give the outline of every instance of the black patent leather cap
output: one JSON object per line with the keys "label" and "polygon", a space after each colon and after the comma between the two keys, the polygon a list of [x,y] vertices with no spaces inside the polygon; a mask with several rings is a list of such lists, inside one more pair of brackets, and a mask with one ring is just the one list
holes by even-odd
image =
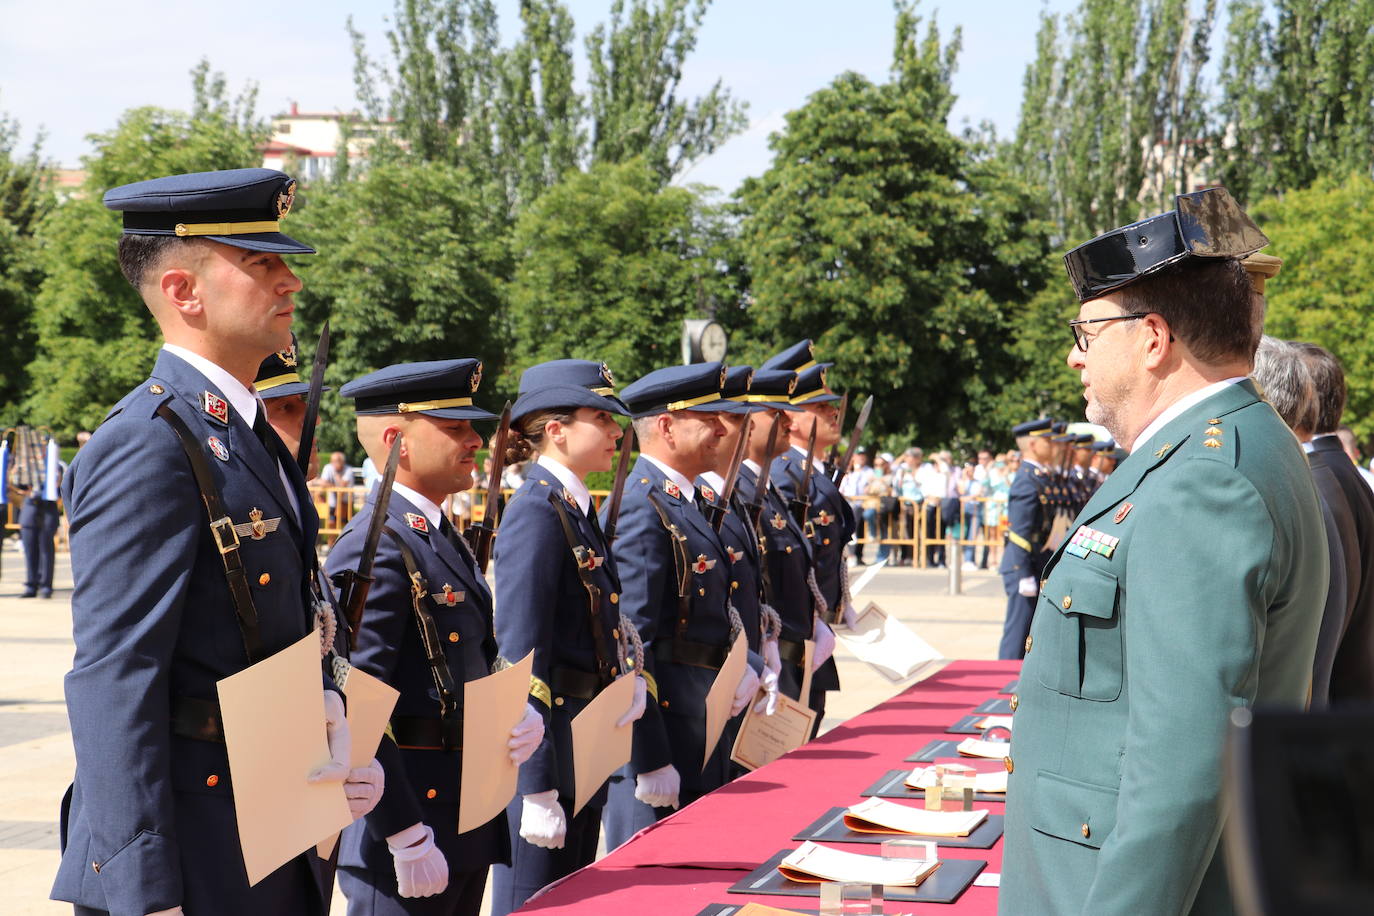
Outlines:
{"label": "black patent leather cap", "polygon": [[1269,240],[1245,213],[1226,189],[1218,187],[1178,196],[1175,210],[1110,231],[1075,248],[1064,256],[1067,271],[1080,302],[1096,298],[1189,257],[1222,258],[1243,258],[1268,245]]}

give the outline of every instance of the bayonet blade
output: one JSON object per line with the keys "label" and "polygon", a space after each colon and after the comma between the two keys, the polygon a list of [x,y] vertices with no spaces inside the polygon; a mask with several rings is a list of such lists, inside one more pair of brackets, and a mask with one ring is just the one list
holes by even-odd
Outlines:
{"label": "bayonet blade", "polygon": [[633,422],[626,429],[621,441],[617,467],[607,513],[606,522],[602,527],[608,548],[613,540],[625,484],[630,465],[630,457],[635,445],[636,439]]}
{"label": "bayonet blade", "polygon": [[480,571],[485,575],[490,559],[492,543],[499,525],[501,480],[506,460],[506,451],[510,427],[512,406],[509,400],[504,405],[497,431],[492,441],[491,450],[492,470],[487,489],[482,521],[469,527],[467,537]]}
{"label": "bayonet blade", "polygon": [[[830,447],[825,463],[828,475],[835,479],[836,463],[839,457],[839,439]],[[838,412],[838,427],[841,431],[846,418],[849,401],[849,395],[847,391],[842,397]]]}
{"label": "bayonet blade", "polygon": [[870,394],[862,407],[854,428],[851,432],[848,445],[841,465],[832,470],[832,481],[837,483],[847,471],[849,464],[860,441],[870,415],[873,406],[874,398]]}
{"label": "bayonet blade", "polygon": [[764,457],[756,484],[755,498],[750,507],[753,523],[757,528],[762,512],[762,508],[766,499],[774,456],[773,454],[780,428],[781,412],[777,410],[774,414],[766,442]]}
{"label": "bayonet blade", "polygon": [[342,598],[345,616],[350,629],[350,646],[356,649],[357,638],[369,589],[372,581],[372,570],[380,539],[386,524],[389,504],[398,467],[403,435],[398,432],[388,456],[383,476],[377,487],[373,501],[373,512],[357,567],[346,579],[346,593]]}
{"label": "bayonet blade", "polygon": [[723,522],[724,515],[729,511],[730,501],[736,487],[739,473],[744,457],[752,426],[747,415],[746,415],[724,482],[723,490],[720,496],[720,511],[713,520],[713,526],[718,532]]}
{"label": "bayonet blade", "polygon": [[309,478],[308,469],[322,397],[324,375],[328,360],[330,341],[329,321],[325,320],[315,352],[305,414],[303,421],[296,459],[303,476]]}

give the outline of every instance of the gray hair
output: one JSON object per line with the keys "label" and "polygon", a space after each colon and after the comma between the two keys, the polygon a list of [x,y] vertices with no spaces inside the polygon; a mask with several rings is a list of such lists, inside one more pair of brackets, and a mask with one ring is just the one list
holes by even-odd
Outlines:
{"label": "gray hair", "polygon": [[1311,431],[1315,424],[1315,415],[1317,411],[1316,393],[1308,366],[1298,349],[1284,341],[1265,335],[1261,338],[1255,357],[1252,378],[1260,385],[1266,398],[1290,429]]}

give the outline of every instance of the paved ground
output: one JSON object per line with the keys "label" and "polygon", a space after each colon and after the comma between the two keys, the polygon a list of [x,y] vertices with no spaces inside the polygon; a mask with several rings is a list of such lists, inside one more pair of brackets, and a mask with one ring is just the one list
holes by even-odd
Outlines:
{"label": "paved ground", "polygon": [[[23,580],[21,556],[13,539],[6,539],[0,552],[0,703],[0,841],[0,913],[15,915],[71,912],[67,907],[46,900],[58,859],[57,810],[74,768],[61,681],[71,662],[70,574],[65,555],[59,556],[55,597],[48,601],[18,599]],[[995,658],[1005,600],[999,576],[988,572],[964,573],[962,596],[949,596],[946,572],[903,569],[882,569],[856,600],[861,608],[870,599],[904,621],[948,658]],[[825,726],[830,727],[886,699],[904,686],[892,683],[841,649],[838,658],[844,690],[830,701]]]}

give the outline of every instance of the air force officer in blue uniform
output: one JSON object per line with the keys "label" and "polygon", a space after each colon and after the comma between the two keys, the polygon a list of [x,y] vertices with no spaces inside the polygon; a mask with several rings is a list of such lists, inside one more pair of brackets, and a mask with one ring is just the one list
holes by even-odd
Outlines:
{"label": "air force officer in blue uniform", "polygon": [[[472,422],[496,418],[472,402],[481,380],[481,363],[474,358],[393,365],[346,384],[339,393],[355,402],[358,438],[376,465],[383,468],[396,436],[403,436],[394,488],[351,663],[401,692],[378,756],[386,773],[387,789],[373,813],[344,830],[339,857],[339,884],[348,899],[350,915],[432,914],[475,916],[480,910],[490,864],[508,862],[509,844],[504,813],[467,833],[458,833],[462,758],[463,683],[488,675],[498,660],[491,593],[468,547],[439,509],[445,496],[471,487],[475,457],[482,441]],[[340,536],[326,562],[330,576],[357,569],[375,504],[376,490]],[[532,708],[512,732],[511,757],[518,765],[528,758],[543,737],[542,719]],[[422,630],[442,648],[432,659],[426,653]],[[452,705],[441,704],[440,682],[452,698]]]}
{"label": "air force officer in blue uniform", "polygon": [[1023,459],[1008,491],[1008,528],[1005,547],[999,570],[1003,578],[1008,601],[999,653],[1000,659],[1021,659],[1024,655],[1024,643],[1029,632],[1040,586],[1040,577],[1052,553],[1048,544],[1055,513],[1048,490],[1052,485],[1048,464],[1052,459],[1055,421],[1045,418],[1020,424],[1012,429]]}
{"label": "air force officer in blue uniform", "polygon": [[[717,417],[725,367],[715,362],[657,369],[623,389],[620,395],[631,409],[641,454],[627,481],[613,547],[623,590],[621,608],[639,630],[645,649],[650,705],[636,726],[631,764],[612,780],[604,821],[608,849],[618,846],[638,830],[730,780],[729,748],[718,743],[702,768],[705,746],[705,699],[742,625],[730,604],[730,566],[726,548],[698,505],[694,478],[714,466],[724,428]],[[741,714],[757,692],[763,660],[754,653],[737,687],[732,715]]]}
{"label": "air force officer in blue uniform", "polygon": [[[150,377],[117,404],[74,461],[63,490],[70,521],[75,659],[64,683],[78,770],[62,810],[62,858],[52,897],[74,903],[80,914],[243,913],[265,916],[322,913],[332,892],[312,848],[249,888],[238,837],[232,783],[218,708],[216,682],[307,637],[314,623],[307,580],[318,522],[294,459],[269,427],[251,384],[264,357],[289,345],[294,295],[301,285],[281,256],[314,251],[277,231],[294,194],[294,181],[276,170],[249,169],[156,179],[111,190],[104,203],[125,213],[119,267],[150,309],[166,341]],[[325,691],[336,760],[347,758],[339,694]],[[344,778],[346,762],[299,778]],[[216,505],[214,529],[206,508]]]}
{"label": "air force officer in blue uniform", "polygon": [[604,363],[563,358],[525,370],[511,417],[511,443],[506,460],[533,461],[527,468],[524,481],[502,515],[495,555],[498,642],[504,654],[517,659],[534,652],[532,695],[547,724],[544,741],[519,773],[519,796],[507,810],[511,828],[512,865],[496,867],[493,878],[493,916],[502,916],[520,907],[537,890],[595,860],[606,793],[604,786],[574,815],[576,788],[571,728],[573,718],[618,676],[636,677],[634,700],[619,721],[625,727],[644,714],[647,685],[623,647],[633,626],[620,615],[620,580],[585,481],[588,474],[610,470],[622,432],[616,418],[629,412],[614,395],[614,378]]}

